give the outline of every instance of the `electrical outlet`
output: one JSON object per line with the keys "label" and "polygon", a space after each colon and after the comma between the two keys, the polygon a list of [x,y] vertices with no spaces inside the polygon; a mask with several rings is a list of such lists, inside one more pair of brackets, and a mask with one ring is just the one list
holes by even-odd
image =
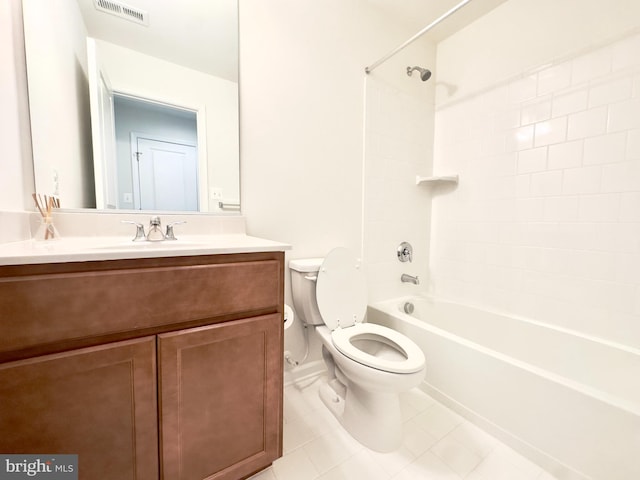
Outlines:
{"label": "electrical outlet", "polygon": [[212,187],[210,189],[210,199],[213,200],[222,200],[222,188]]}

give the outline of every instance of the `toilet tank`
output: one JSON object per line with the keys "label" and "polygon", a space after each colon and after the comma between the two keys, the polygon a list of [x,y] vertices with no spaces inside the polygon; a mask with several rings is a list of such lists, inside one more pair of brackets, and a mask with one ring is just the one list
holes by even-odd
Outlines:
{"label": "toilet tank", "polygon": [[320,325],[324,324],[317,305],[316,294],[316,282],[317,274],[324,259],[321,258],[290,260],[289,267],[291,274],[291,284],[294,307],[299,318],[308,325]]}

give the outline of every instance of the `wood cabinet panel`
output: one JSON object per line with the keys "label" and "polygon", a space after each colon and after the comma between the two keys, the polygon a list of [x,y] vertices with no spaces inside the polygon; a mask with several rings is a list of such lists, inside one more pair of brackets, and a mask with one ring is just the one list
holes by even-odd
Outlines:
{"label": "wood cabinet panel", "polygon": [[149,480],[158,478],[157,427],[156,337],[145,338],[0,364],[0,453],[79,454],[79,479],[120,480],[126,479]]}
{"label": "wood cabinet panel", "polygon": [[159,364],[161,478],[168,480],[237,480],[268,466],[282,454],[282,316],[275,314],[160,335],[158,340]]}
{"label": "wood cabinet panel", "polygon": [[[36,348],[64,341],[71,348],[158,333],[164,325],[166,330],[180,328],[179,324],[202,324],[280,311],[283,293],[283,253],[269,253],[220,256],[132,260],[44,266],[0,267],[0,344],[0,360],[11,360],[27,356],[10,353],[31,349],[30,355],[57,351]],[[87,340],[100,337],[102,341],[93,343]]]}

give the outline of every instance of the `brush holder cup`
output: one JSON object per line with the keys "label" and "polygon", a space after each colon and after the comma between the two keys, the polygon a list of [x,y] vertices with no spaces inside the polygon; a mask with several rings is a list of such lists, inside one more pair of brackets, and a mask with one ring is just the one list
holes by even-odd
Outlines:
{"label": "brush holder cup", "polygon": [[61,238],[59,233],[55,225],[51,216],[47,216],[40,218],[39,223],[34,239],[38,241],[51,241],[58,240]]}

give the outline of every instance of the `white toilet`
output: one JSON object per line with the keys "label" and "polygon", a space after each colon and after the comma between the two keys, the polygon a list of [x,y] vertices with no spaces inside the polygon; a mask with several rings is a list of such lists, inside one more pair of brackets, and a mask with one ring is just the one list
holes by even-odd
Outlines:
{"label": "white toilet", "polygon": [[402,421],[398,394],[419,385],[425,377],[425,358],[421,349],[407,337],[392,329],[375,324],[365,323],[367,300],[366,282],[358,259],[346,248],[335,248],[324,258],[292,260],[288,263],[292,277],[292,292],[294,304],[299,317],[307,324],[314,327],[323,344],[323,356],[329,375],[328,382],[320,387],[320,396],[323,402],[352,436],[372,450],[388,452],[397,448],[402,442]]}

